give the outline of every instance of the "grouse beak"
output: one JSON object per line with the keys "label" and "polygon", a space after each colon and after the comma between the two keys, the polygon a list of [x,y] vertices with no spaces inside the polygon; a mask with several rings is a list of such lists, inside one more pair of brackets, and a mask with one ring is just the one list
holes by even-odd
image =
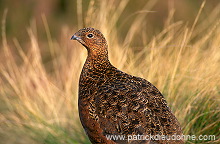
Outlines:
{"label": "grouse beak", "polygon": [[79,40],[80,38],[74,35],[73,35],[70,40]]}
{"label": "grouse beak", "polygon": [[70,40],[76,40],[82,44],[82,45],[86,46],[86,43],[82,40],[80,36],[77,36],[77,34],[74,34],[71,38]]}

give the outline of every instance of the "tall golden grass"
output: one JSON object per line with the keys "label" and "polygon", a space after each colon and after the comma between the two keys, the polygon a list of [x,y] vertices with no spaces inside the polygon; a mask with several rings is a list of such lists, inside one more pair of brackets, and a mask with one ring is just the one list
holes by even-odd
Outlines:
{"label": "tall golden grass", "polygon": [[[192,26],[183,21],[174,21],[175,10],[171,9],[163,30],[153,37],[147,36],[147,30],[146,23],[151,23],[146,19],[156,1],[151,0],[146,3],[143,9],[132,15],[125,18],[124,25],[127,19],[134,16],[134,20],[124,37],[124,41],[119,41],[119,35],[117,32],[124,26],[117,23],[123,11],[125,10],[129,0],[119,1],[116,8],[115,1],[100,1],[98,6],[91,0],[88,9],[83,18],[81,2],[77,4],[78,23],[78,27],[74,27],[74,30],[64,26],[62,29],[61,40],[56,40],[52,39],[46,17],[42,15],[42,20],[44,24],[47,35],[47,44],[38,41],[36,26],[34,22],[27,30],[29,35],[28,46],[28,50],[24,52],[23,48],[16,39],[8,40],[5,31],[6,11],[2,23],[2,46],[0,53],[0,130],[1,143],[46,143],[50,144],[59,143],[89,143],[87,138],[81,127],[78,116],[77,103],[77,92],[79,75],[87,54],[86,50],[78,43],[70,40],[71,35],[80,28],[87,26],[98,28],[102,31],[108,40],[109,46],[110,59],[113,65],[126,72],[146,79],[153,83],[164,95],[169,105],[182,125],[185,135],[215,135],[216,140],[188,140],[187,143],[219,143],[220,129],[220,111],[219,107],[220,101],[220,43],[219,4],[205,19],[201,19],[205,5],[204,1]],[[136,41],[138,42],[138,47],[135,47]]]}

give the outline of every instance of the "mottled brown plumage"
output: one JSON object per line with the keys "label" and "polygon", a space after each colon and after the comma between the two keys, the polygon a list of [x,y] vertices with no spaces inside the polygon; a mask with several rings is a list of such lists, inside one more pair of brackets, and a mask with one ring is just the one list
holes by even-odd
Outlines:
{"label": "mottled brown plumage", "polygon": [[108,56],[107,44],[106,40],[100,31],[93,28],[84,28],[74,34],[71,39],[77,40],[79,42],[88,50],[88,56],[82,70],[79,82],[79,99],[78,103],[80,119],[83,126],[90,140],[93,144],[98,143],[114,144],[117,143],[183,143],[183,141],[168,141],[164,140],[158,141],[141,141],[133,140],[135,141],[119,140],[107,140],[106,136],[113,135],[122,135],[126,136],[131,135],[182,135],[180,125],[168,106],[166,101],[158,89],[145,79],[133,76],[123,72],[114,67],[109,61]]}

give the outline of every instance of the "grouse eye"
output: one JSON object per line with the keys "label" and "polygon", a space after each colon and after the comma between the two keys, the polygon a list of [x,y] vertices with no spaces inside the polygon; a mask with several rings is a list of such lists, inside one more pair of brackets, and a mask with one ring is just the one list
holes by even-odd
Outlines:
{"label": "grouse eye", "polygon": [[92,38],[93,36],[93,34],[88,34],[87,36],[88,38]]}

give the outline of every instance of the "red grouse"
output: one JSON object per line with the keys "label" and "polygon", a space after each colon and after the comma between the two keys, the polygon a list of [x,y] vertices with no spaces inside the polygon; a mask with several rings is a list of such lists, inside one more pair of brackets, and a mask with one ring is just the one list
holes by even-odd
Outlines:
{"label": "red grouse", "polygon": [[[181,128],[179,123],[176,118],[167,105],[167,103],[163,96],[157,88],[145,79],[133,76],[119,70],[111,64],[108,58],[108,47],[106,39],[99,30],[92,28],[83,28],[74,34],[71,39],[79,42],[88,50],[88,55],[80,76],[79,85],[79,95],[78,104],[80,120],[91,142],[94,144],[100,143],[105,144],[125,144],[130,143],[134,144],[139,143],[145,144],[180,143],[185,143],[181,140],[163,139],[149,140],[150,136],[163,136],[182,135]],[[119,139],[123,137],[125,139]],[[135,139],[128,139],[133,138]]]}

